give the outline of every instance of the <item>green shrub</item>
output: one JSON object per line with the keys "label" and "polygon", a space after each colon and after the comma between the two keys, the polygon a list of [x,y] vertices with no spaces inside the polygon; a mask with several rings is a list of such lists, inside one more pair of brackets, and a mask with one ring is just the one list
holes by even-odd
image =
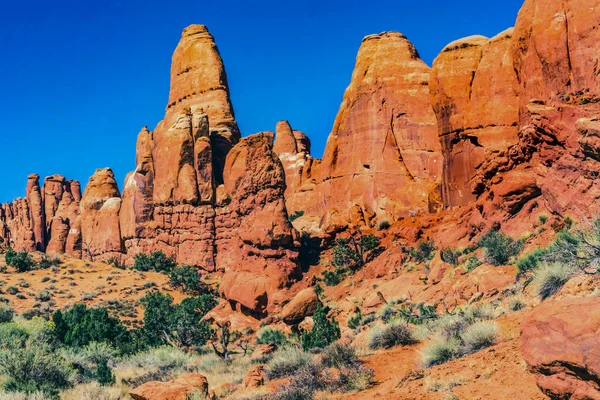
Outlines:
{"label": "green shrub", "polygon": [[339,284],[343,279],[345,276],[345,270],[338,268],[337,268],[333,271],[327,271],[327,270],[323,272],[323,282],[324,282],[326,286],[335,286]]}
{"label": "green shrub", "polygon": [[348,275],[358,270],[363,267],[366,261],[365,257],[369,252],[379,247],[380,241],[376,236],[369,234],[360,237],[358,241],[352,237],[350,239],[342,238],[337,239],[333,249],[334,256],[331,264],[336,268],[332,271],[324,271],[323,276],[323,280],[327,286],[334,286],[338,284]]}
{"label": "green shrub", "polygon": [[38,269],[48,269],[53,267],[58,266],[62,263],[61,262],[60,258],[56,257],[50,258],[44,256],[38,265]]}
{"label": "green shrub", "polygon": [[548,254],[548,249],[544,248],[536,248],[535,250],[521,257],[517,261],[517,266],[520,273],[524,273],[531,270],[535,269],[544,259]]}
{"label": "green shrub", "polygon": [[102,359],[98,361],[97,366],[95,373],[95,377],[100,385],[105,386],[111,385],[115,383],[115,376],[111,369],[108,365],[107,359]]}
{"label": "green shrub", "polygon": [[120,258],[112,257],[108,259],[107,263],[118,269],[124,270],[126,267],[124,263],[122,262]]}
{"label": "green shrub", "polygon": [[173,305],[173,299],[169,294],[158,292],[152,292],[145,295],[140,302],[145,310],[143,333],[146,343],[151,346],[155,346],[175,342],[182,347],[201,347],[208,341],[213,334],[209,324],[202,320],[206,313],[216,306],[217,302],[211,295],[205,294],[198,297],[187,298],[177,305]]}
{"label": "green shrub", "polygon": [[348,327],[352,329],[356,329],[361,325],[359,325],[363,317],[360,311],[359,311],[350,316],[350,317],[347,322]]}
{"label": "green shrub", "polygon": [[461,338],[464,344],[466,353],[471,353],[490,346],[494,344],[498,337],[498,327],[496,323],[488,321],[479,321],[467,327],[461,335]]}
{"label": "green shrub", "polygon": [[51,293],[47,290],[44,289],[37,293],[36,298],[37,300],[41,302],[45,302],[50,301],[52,297]]}
{"label": "green shrub", "polygon": [[435,307],[421,302],[416,304],[412,303],[405,304],[400,308],[399,312],[400,318],[410,324],[419,325],[424,323],[428,321],[435,320],[438,316]]}
{"label": "green shrub", "polygon": [[546,214],[540,214],[538,218],[539,222],[541,225],[545,225],[549,218]]}
{"label": "green shrub", "polygon": [[453,248],[442,248],[440,254],[441,258],[444,262],[454,266],[458,265],[459,261],[459,258],[462,254],[460,250]]}
{"label": "green shrub", "polygon": [[72,308],[65,312],[57,311],[53,314],[54,331],[58,340],[68,346],[81,347],[88,345],[92,342],[109,343],[117,348],[128,341],[128,334],[126,329],[119,319],[110,316],[107,309],[103,308],[92,308],[88,309],[85,304],[76,304]]}
{"label": "green shrub", "polygon": [[351,345],[344,343],[335,343],[326,347],[321,354],[321,361],[324,366],[328,368],[338,368],[336,369],[350,368],[360,363],[360,359],[357,355],[356,350]]}
{"label": "green shrub", "polygon": [[17,287],[13,286],[8,286],[10,287],[7,287],[6,291],[8,294],[15,295],[19,292],[19,289]]}
{"label": "green shrub", "polygon": [[322,306],[319,306],[313,315],[314,325],[311,331],[305,331],[301,333],[300,341],[304,350],[307,351],[314,348],[323,348],[334,342],[342,336],[337,322],[333,317],[331,320],[327,318],[327,314],[325,310]]}
{"label": "green shrub", "polygon": [[157,251],[147,255],[142,253],[134,255],[134,264],[133,269],[140,271],[152,271],[164,273],[169,273],[176,266],[176,262],[172,257],[168,257],[161,251]]}
{"label": "green shrub", "polygon": [[290,222],[294,222],[297,219],[301,217],[305,214],[305,212],[301,210],[297,211],[295,211],[294,214],[293,214],[289,216],[289,220]]}
{"label": "green shrub", "polygon": [[403,323],[388,324],[390,325],[377,326],[372,329],[369,335],[368,344],[372,350],[383,348],[391,348],[400,345],[407,345],[414,344],[416,341],[407,325]]}
{"label": "green shrub", "polygon": [[465,265],[465,270],[467,273],[472,271],[474,270],[481,265],[481,262],[477,256],[473,255],[468,258],[467,259]]}
{"label": "green shrub", "polygon": [[193,294],[197,294],[208,290],[201,280],[201,275],[195,267],[184,265],[178,267],[174,267],[169,274],[170,278],[170,285],[176,289],[181,289],[184,293]]}
{"label": "green shrub", "polygon": [[515,296],[509,300],[508,306],[509,310],[514,311],[518,311],[525,308],[527,306],[526,305],[522,298],[518,297],[519,296]]}
{"label": "green shrub", "polygon": [[257,344],[272,344],[277,346],[281,346],[287,343],[287,338],[284,332],[278,330],[270,327],[264,327],[258,331],[257,336]]}
{"label": "green shrub", "polygon": [[0,324],[3,323],[12,322],[14,315],[14,311],[9,307],[8,306],[0,305]]}
{"label": "green shrub", "polygon": [[398,311],[393,305],[389,304],[385,304],[377,311],[377,316],[383,320],[384,322],[388,322],[389,321],[397,315],[398,315]]}
{"label": "green shrub", "polygon": [[357,271],[364,265],[365,261],[364,257],[367,252],[375,249],[380,245],[380,241],[376,236],[369,234],[360,237],[358,241],[351,237],[350,239],[340,238],[336,240],[336,243],[333,247],[333,251],[334,255],[332,263],[335,267],[352,271]]}
{"label": "green shrub", "polygon": [[425,367],[429,367],[447,362],[457,357],[460,351],[460,342],[456,339],[447,339],[439,337],[433,339],[424,347],[422,355],[422,360]]}
{"label": "green shrub", "polygon": [[377,230],[379,230],[380,231],[389,229],[391,225],[388,220],[381,220],[377,225]]}
{"label": "green shrub", "polygon": [[408,253],[412,260],[418,263],[424,262],[430,260],[433,256],[436,249],[434,241],[419,241],[416,247],[409,248]]}
{"label": "green shrub", "polygon": [[534,279],[537,285],[537,292],[541,299],[544,300],[549,297],[558,292],[564,285],[574,274],[573,268],[568,265],[556,262],[552,263],[546,263],[537,268],[534,273]]}
{"label": "green shrub", "polygon": [[26,272],[31,270],[35,264],[30,254],[26,252],[16,252],[9,248],[5,255],[5,260],[7,265],[15,268],[19,272]]}
{"label": "green shrub", "polygon": [[308,363],[311,358],[310,354],[306,353],[296,346],[287,346],[275,352],[272,358],[267,364],[268,368],[266,372],[267,377],[271,380],[294,375],[298,373],[299,369]]}
{"label": "green shrub", "polygon": [[491,264],[497,266],[502,265],[506,265],[512,257],[518,255],[522,248],[523,243],[520,239],[516,241],[503,233],[493,229],[491,230],[480,239],[479,244],[481,247],[485,248],[485,253],[486,261]]}
{"label": "green shrub", "polygon": [[21,348],[4,349],[0,351],[0,372],[8,377],[4,384],[4,390],[11,392],[18,391],[28,393],[43,392],[53,396],[57,395],[60,389],[66,388],[70,386],[70,381],[74,372],[66,362],[55,354],[46,346],[39,344],[28,343],[25,347]]}

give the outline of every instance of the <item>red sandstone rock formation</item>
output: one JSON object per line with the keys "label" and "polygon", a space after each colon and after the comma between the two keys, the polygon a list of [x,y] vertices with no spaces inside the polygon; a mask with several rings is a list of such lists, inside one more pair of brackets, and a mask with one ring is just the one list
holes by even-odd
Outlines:
{"label": "red sandstone rock formation", "polygon": [[117,184],[114,178],[114,174],[110,168],[97,169],[88,182],[81,201],[81,229],[83,241],[83,258],[88,259],[100,259],[105,260],[122,252],[123,248],[120,231],[119,214],[122,202]]}
{"label": "red sandstone rock formation", "polygon": [[214,398],[214,394],[209,390],[207,378],[202,375],[197,373],[188,373],[174,380],[166,382],[158,382],[156,381],[148,382],[134,389],[128,394],[135,400],[185,400],[194,394],[195,398],[208,400]]}
{"label": "red sandstone rock formation", "polygon": [[[436,212],[441,206],[439,191],[442,173],[441,147],[438,139],[436,118],[430,103],[429,86],[430,69],[419,57],[415,48],[403,35],[396,32],[368,36],[364,39],[357,56],[355,68],[326,147],[322,162],[311,158],[298,150],[298,143],[304,139],[293,140],[289,126],[279,123],[274,146],[286,168],[288,189],[286,195],[289,211],[305,211],[306,215],[302,220],[311,219],[313,231],[316,224],[326,228],[351,223],[372,224],[375,219],[393,219],[421,212]],[[335,214],[338,222],[327,217]]]}
{"label": "red sandstone rock formation", "polygon": [[345,211],[356,205],[367,215],[393,218],[418,212],[436,211],[440,206],[438,192],[441,181],[442,162],[440,142],[437,138],[436,120],[429,98],[429,67],[419,58],[416,48],[402,35],[395,31],[366,37],[359,50],[351,82],[344,95],[343,101],[327,144],[320,169],[321,181],[318,190],[322,193],[327,207]]}
{"label": "red sandstone rock formation", "polygon": [[521,350],[531,372],[536,374],[538,385],[544,393],[552,398],[587,399],[600,398],[600,299],[593,297],[589,298],[574,298],[545,304],[537,308],[521,325]]}
{"label": "red sandstone rock formation", "polygon": [[518,142],[518,81],[513,68],[511,40],[513,29],[509,29],[490,39],[480,36],[474,36],[458,40],[447,45],[434,61],[431,82],[432,103],[437,116],[439,133],[444,155],[443,199],[446,206],[462,206],[472,202],[481,191],[476,182],[477,172],[486,159],[501,157],[505,157],[509,147]]}
{"label": "red sandstone rock formation", "polygon": [[0,215],[0,238],[15,249],[21,251],[45,251],[49,254],[59,254],[66,253],[75,257],[81,257],[81,233],[77,227],[79,223],[79,202],[81,198],[79,183],[74,181],[69,181],[60,175],[54,175],[45,179],[43,187],[39,187],[39,177],[36,173],[28,177],[26,192],[26,199],[19,199],[12,203],[3,205]]}
{"label": "red sandstone rock formation", "polygon": [[224,175],[225,180],[224,197],[220,202],[227,205],[218,211],[217,223],[217,264],[226,271],[220,286],[220,292],[226,298],[240,305],[245,309],[259,313],[272,310],[277,304],[275,293],[288,285],[300,275],[294,243],[295,232],[288,219],[284,198],[285,182],[284,170],[270,144],[270,138],[264,134],[255,134],[244,139],[232,149],[227,158]]}

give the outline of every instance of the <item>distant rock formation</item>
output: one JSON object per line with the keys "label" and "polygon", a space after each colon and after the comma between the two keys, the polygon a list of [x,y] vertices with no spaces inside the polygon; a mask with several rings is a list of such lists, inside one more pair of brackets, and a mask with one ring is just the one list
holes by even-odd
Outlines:
{"label": "distant rock formation", "polygon": [[39,175],[33,174],[28,177],[25,199],[18,199],[11,203],[2,204],[0,208],[0,240],[18,250],[27,251],[44,251],[50,254],[67,254],[74,257],[81,257],[82,241],[79,203],[82,197],[79,182],[67,180],[62,175],[54,175],[46,178],[41,189],[39,183]]}

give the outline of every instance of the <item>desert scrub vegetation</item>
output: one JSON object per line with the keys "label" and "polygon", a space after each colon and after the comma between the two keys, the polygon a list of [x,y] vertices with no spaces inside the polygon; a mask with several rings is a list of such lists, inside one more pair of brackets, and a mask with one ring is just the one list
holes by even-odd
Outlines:
{"label": "desert scrub vegetation", "polygon": [[275,352],[273,356],[267,365],[266,375],[270,380],[294,375],[297,371],[311,360],[311,355],[305,352],[299,347],[295,345],[288,345],[290,346],[285,346]]}
{"label": "desert scrub vegetation", "polygon": [[377,250],[380,245],[380,240],[374,234],[364,235],[361,234],[358,240],[353,237],[347,238],[338,238],[333,248],[333,257],[332,264],[335,270],[331,271],[324,271],[323,276],[323,280],[327,286],[334,286],[338,284],[347,276],[359,270],[363,267],[370,257],[374,257],[378,254]]}
{"label": "desert scrub vegetation", "polygon": [[184,299],[180,304],[174,304],[170,295],[152,291],[142,298],[141,303],[144,310],[144,326],[128,330],[123,323],[103,307],[88,308],[85,304],[77,304],[68,309],[54,312],[50,320],[44,319],[51,311],[44,311],[46,304],[39,303],[26,319],[22,316],[14,317],[14,312],[6,306],[0,306],[0,385],[3,390],[25,398],[41,395],[44,399],[78,399],[82,398],[117,399],[128,390],[128,386],[133,387],[148,381],[171,379],[183,372],[200,371],[215,382],[227,383],[218,376],[225,377],[232,382],[241,381],[250,364],[250,357],[244,357],[226,362],[213,353],[207,354],[206,342],[216,336],[211,326],[202,320],[205,314],[217,304],[210,293]]}
{"label": "desert scrub vegetation", "polygon": [[279,347],[287,343],[288,340],[284,332],[278,330],[267,326],[268,327],[263,327],[257,332],[256,339],[257,344],[271,344]]}
{"label": "desert scrub vegetation", "polygon": [[[321,354],[313,358],[307,355],[304,359],[304,363],[288,375],[291,379],[289,384],[280,387],[276,393],[269,398],[274,400],[313,399],[317,391],[340,392],[346,392],[354,390],[364,390],[372,384],[373,378],[373,371],[364,367],[358,357],[354,348],[349,345],[336,343],[329,346],[323,350]],[[337,373],[332,373],[333,369]]]}
{"label": "desert scrub vegetation", "polygon": [[409,256],[411,260],[417,263],[422,263],[431,260],[435,254],[436,247],[434,242],[431,240],[427,241],[423,240],[418,242],[416,246],[405,249],[405,251]]}
{"label": "desert scrub vegetation", "polygon": [[559,291],[575,274],[575,270],[571,265],[555,262],[553,263],[545,263],[539,266],[534,272],[534,280],[538,296],[543,300],[547,299]]}
{"label": "desert scrub vegetation", "polygon": [[571,278],[577,275],[594,275],[600,273],[600,218],[592,221],[584,221],[581,228],[572,230],[567,229],[558,233],[555,239],[549,246],[536,249],[520,258],[517,263],[520,275],[528,275],[533,279],[539,297],[544,300],[558,292]]}
{"label": "desert scrub vegetation", "polygon": [[313,315],[314,324],[311,330],[301,332],[300,341],[302,348],[306,351],[316,348],[323,348],[334,342],[341,337],[341,333],[338,322],[333,317],[329,319],[326,311],[322,306],[318,306]]}
{"label": "desert scrub vegetation", "polygon": [[410,345],[416,343],[416,341],[408,325],[402,322],[396,322],[385,325],[377,325],[370,329],[368,340],[368,347],[373,350],[385,348],[386,349],[401,345]]}
{"label": "desert scrub vegetation", "polygon": [[132,268],[135,270],[145,272],[151,271],[163,273],[170,273],[172,269],[176,267],[176,263],[174,259],[165,255],[162,251],[157,251],[150,254],[145,254],[141,253],[134,256],[134,264]]}
{"label": "desert scrub vegetation", "polygon": [[523,240],[515,240],[509,236],[495,229],[492,229],[481,238],[478,243],[480,247],[484,247],[485,258],[488,263],[497,266],[508,264],[510,260],[521,252],[524,243]]}
{"label": "desert scrub vegetation", "polygon": [[480,350],[494,344],[499,336],[497,324],[493,321],[494,311],[488,306],[471,306],[451,314],[447,314],[429,323],[428,328],[431,333],[429,342],[424,347],[422,353],[422,362],[425,367],[441,364],[451,360]]}
{"label": "desert scrub vegetation", "polygon": [[5,261],[7,265],[14,268],[18,272],[26,272],[32,270],[35,265],[35,262],[29,253],[25,252],[16,252],[10,247],[5,254]]}

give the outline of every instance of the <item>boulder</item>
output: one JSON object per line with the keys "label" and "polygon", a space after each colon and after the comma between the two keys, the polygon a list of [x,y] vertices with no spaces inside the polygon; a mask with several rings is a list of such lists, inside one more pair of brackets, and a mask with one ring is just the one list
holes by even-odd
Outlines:
{"label": "boulder", "polygon": [[545,394],[554,399],[562,399],[583,400],[600,399],[600,298],[596,297],[574,298],[545,303],[535,309],[533,313],[522,322],[520,343],[524,359],[530,371],[536,375],[538,385]]}
{"label": "boulder", "polygon": [[187,400],[192,395],[197,395],[193,398],[210,400],[214,398],[214,394],[209,391],[207,378],[198,373],[190,373],[184,375],[177,379],[165,382],[160,382],[152,381],[139,386],[129,393],[132,399],[137,400]]}
{"label": "boulder", "polygon": [[252,389],[257,388],[264,385],[265,379],[265,365],[255,365],[252,369],[248,371],[243,380],[242,385],[246,389]]}
{"label": "boulder", "polygon": [[289,325],[294,325],[300,323],[307,317],[313,315],[318,306],[322,304],[314,288],[310,287],[301,291],[288,303],[283,308],[281,314],[282,320]]}

